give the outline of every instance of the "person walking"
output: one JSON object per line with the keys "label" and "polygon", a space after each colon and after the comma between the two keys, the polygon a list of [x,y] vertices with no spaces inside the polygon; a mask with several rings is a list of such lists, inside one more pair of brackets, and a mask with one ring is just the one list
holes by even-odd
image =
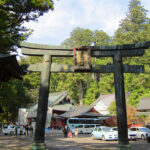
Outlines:
{"label": "person walking", "polygon": [[77,139],[78,135],[78,128],[76,126],[75,131],[75,136]]}
{"label": "person walking", "polygon": [[66,139],[68,135],[68,128],[66,124],[63,130],[64,136]]}
{"label": "person walking", "polygon": [[33,136],[33,127],[34,126],[30,125],[30,136]]}
{"label": "person walking", "polygon": [[68,137],[71,138],[72,138],[72,132],[70,130],[68,133]]}
{"label": "person walking", "polygon": [[18,128],[16,124],[15,129],[15,136],[17,137],[18,132]]}
{"label": "person walking", "polygon": [[25,127],[25,132],[27,137],[28,136],[28,132],[29,130],[28,123]]}

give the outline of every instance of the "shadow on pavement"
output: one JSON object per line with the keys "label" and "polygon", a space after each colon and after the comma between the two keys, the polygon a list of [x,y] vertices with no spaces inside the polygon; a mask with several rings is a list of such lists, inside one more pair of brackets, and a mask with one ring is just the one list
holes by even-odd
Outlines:
{"label": "shadow on pavement", "polygon": [[32,141],[33,141],[31,137],[27,140],[25,136],[18,136],[18,137],[6,135],[7,136],[2,135],[4,136],[0,136],[0,150],[31,150],[32,145]]}
{"label": "shadow on pavement", "polygon": [[[64,138],[62,133],[58,132],[51,132],[45,135],[45,142],[48,149],[53,150],[116,150],[116,149],[118,142],[116,141],[109,141],[93,140],[91,136],[89,135],[79,135],[78,138],[72,137],[74,138]],[[25,136],[24,135],[20,136],[18,135],[17,137],[8,135],[7,136],[5,135],[0,134],[0,150],[30,150],[32,149],[33,137]],[[139,140],[135,141],[131,141],[130,143],[132,148],[132,150],[150,150],[150,143],[147,143],[147,141]]]}

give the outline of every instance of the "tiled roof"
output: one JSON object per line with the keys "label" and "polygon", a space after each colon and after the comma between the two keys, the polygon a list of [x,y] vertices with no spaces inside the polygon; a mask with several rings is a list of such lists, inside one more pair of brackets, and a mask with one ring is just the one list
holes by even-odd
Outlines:
{"label": "tiled roof", "polygon": [[57,110],[66,111],[70,110],[73,106],[72,104],[64,104],[62,105],[56,105],[52,107],[53,110]]}
{"label": "tiled roof", "polygon": [[[105,95],[100,95],[100,97],[94,102],[93,102],[92,106],[94,106],[100,101],[104,103],[108,108],[112,102],[115,101],[115,94],[107,94]],[[125,93],[126,100],[130,94],[130,92],[129,92]]]}
{"label": "tiled roof", "polygon": [[[66,91],[62,92],[58,92],[52,93],[49,94],[48,103],[48,107],[51,107],[56,110],[61,110],[68,111],[71,107],[72,105],[70,104],[56,105],[61,101],[67,96],[68,96],[68,92]],[[36,117],[37,113],[37,110],[38,104],[36,101],[36,103],[28,107],[27,110],[29,113],[28,112],[28,117]]]}
{"label": "tiled roof", "polygon": [[[73,107],[71,104],[65,104],[63,105],[56,105],[53,107],[51,108],[54,110],[68,111],[69,110]],[[37,109],[34,111],[29,111],[27,118],[36,118],[37,114]]]}
{"label": "tiled roof", "polygon": [[91,105],[95,106],[99,101],[103,102],[106,106],[110,106],[110,105],[115,99],[115,94],[108,94],[106,95],[102,95]]}
{"label": "tiled roof", "polygon": [[65,98],[68,94],[68,92],[66,91],[62,92],[50,93],[49,95],[48,102],[48,106],[51,107],[57,104]]}
{"label": "tiled roof", "polygon": [[84,116],[103,116],[101,114],[89,113],[88,112],[94,107],[92,106],[78,106],[78,107],[70,109],[70,110],[65,113],[61,115],[60,116],[60,117],[67,118],[73,117]]}
{"label": "tiled roof", "polygon": [[141,111],[139,110],[150,110],[150,97],[146,98],[142,98],[139,102],[137,109],[137,110]]}

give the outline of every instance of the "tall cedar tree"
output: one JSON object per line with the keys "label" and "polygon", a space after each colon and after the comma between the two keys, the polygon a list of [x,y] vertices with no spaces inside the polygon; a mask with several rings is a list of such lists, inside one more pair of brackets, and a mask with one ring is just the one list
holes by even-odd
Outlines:
{"label": "tall cedar tree", "polygon": [[142,5],[141,7],[141,2],[138,0],[131,0],[129,3],[129,9],[127,13],[127,15],[125,19],[121,20],[119,27],[115,33],[114,39],[113,40],[115,44],[125,44],[136,43],[140,41],[145,41],[150,39],[150,18],[147,17],[147,12],[148,12]]}

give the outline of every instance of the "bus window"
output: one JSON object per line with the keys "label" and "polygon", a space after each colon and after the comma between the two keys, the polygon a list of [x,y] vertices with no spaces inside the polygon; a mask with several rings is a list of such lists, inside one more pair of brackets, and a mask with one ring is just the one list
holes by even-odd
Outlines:
{"label": "bus window", "polygon": [[83,128],[83,125],[79,125],[76,127],[80,128]]}
{"label": "bus window", "polygon": [[90,128],[90,126],[89,125],[85,125],[85,128]]}

